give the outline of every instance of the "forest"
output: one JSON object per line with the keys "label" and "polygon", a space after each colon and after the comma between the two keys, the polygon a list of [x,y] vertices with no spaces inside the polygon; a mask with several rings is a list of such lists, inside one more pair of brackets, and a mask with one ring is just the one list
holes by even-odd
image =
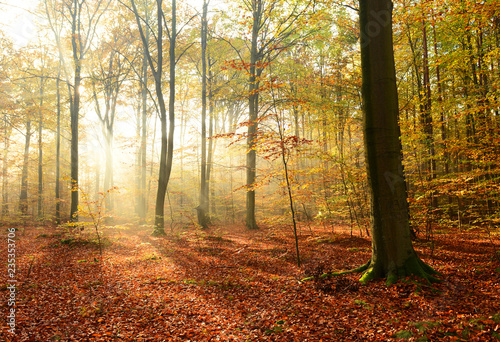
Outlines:
{"label": "forest", "polygon": [[0,0],[0,83],[1,253],[5,266],[1,273],[1,341],[500,341],[500,4],[495,0],[341,0]]}

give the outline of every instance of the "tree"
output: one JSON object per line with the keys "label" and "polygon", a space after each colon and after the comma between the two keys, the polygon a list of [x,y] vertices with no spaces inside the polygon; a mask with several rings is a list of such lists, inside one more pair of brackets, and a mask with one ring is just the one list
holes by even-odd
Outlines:
{"label": "tree", "polygon": [[[123,35],[123,25],[115,19],[114,22],[116,26],[108,27],[110,33],[109,40],[103,40],[98,48],[92,52],[95,58],[92,76],[92,92],[95,104],[96,112],[100,122],[105,145],[105,158],[106,162],[105,166],[104,187],[105,191],[114,188],[113,171],[113,150],[114,128],[118,98],[122,89],[123,83],[126,81],[131,70],[130,64],[134,62],[137,56],[135,49],[131,50],[127,47],[132,45],[129,38],[130,34]],[[105,201],[106,211],[113,211],[113,204],[112,193],[108,193]],[[124,62],[127,58],[127,53],[131,54],[129,63]]]}
{"label": "tree", "polygon": [[433,276],[436,272],[422,261],[416,254],[411,241],[409,224],[406,185],[404,178],[402,163],[402,149],[400,139],[400,130],[398,122],[398,97],[395,72],[392,33],[392,2],[388,0],[360,0],[361,56],[365,154],[370,191],[371,211],[372,256],[370,261],[359,269],[365,271],[360,280],[364,282],[380,277],[387,277],[387,282],[392,283],[402,277],[415,275],[430,281],[436,280]]}
{"label": "tree", "polygon": [[197,208],[198,216],[198,223],[201,227],[206,228],[208,227],[208,209],[209,205],[208,198],[208,190],[207,173],[209,165],[207,167],[207,150],[206,123],[207,101],[207,58],[206,54],[207,50],[207,31],[208,27],[207,18],[207,10],[208,4],[207,0],[204,0],[203,5],[201,24],[201,44],[202,82],[202,92],[201,97],[202,103],[201,126],[201,164],[200,187],[200,204]]}
{"label": "tree", "polygon": [[132,10],[135,16],[144,50],[150,68],[152,72],[155,85],[155,89],[159,106],[161,127],[161,142],[160,163],[155,213],[155,226],[153,235],[164,235],[164,207],[166,194],[172,168],[175,119],[175,66],[177,61],[175,52],[176,44],[176,39],[178,34],[176,26],[176,1],[172,0],[172,9],[171,28],[168,32],[169,38],[169,58],[170,66],[168,121],[169,126],[167,135],[167,110],[162,90],[163,62],[163,26],[165,18],[162,6],[162,0],[156,0],[157,8],[157,31],[155,35],[157,55],[156,64],[153,58],[145,30],[149,30],[151,26],[143,24],[144,19],[140,17],[134,0],[131,0]]}
{"label": "tree", "polygon": [[[301,27],[301,21],[306,15],[310,9],[312,1],[292,1],[284,6],[278,1],[252,0],[243,0],[243,4],[251,14],[251,35],[249,48],[250,52],[249,61],[245,63],[245,58],[238,52],[241,65],[247,70],[248,78],[248,121],[246,167],[246,185],[247,189],[246,200],[246,226],[250,229],[258,228],[255,216],[255,189],[257,161],[256,144],[259,116],[259,99],[261,90],[261,81],[265,67],[275,60],[284,51],[294,46],[301,40],[314,31],[314,29],[304,34],[299,34]],[[289,11],[282,11],[285,7]],[[232,46],[236,50],[240,50]]]}
{"label": "tree", "polygon": [[[78,148],[80,104],[80,89],[82,78],[83,65],[86,55],[90,48],[97,31],[99,21],[104,13],[110,5],[111,0],[72,0],[61,2],[57,0],[45,0],[45,13],[49,22],[50,27],[54,34],[65,73],[65,77],[68,88],[70,103],[71,133],[71,184],[72,189],[71,196],[70,220],[75,222],[78,221],[78,202],[79,198],[78,183],[78,165],[79,159]],[[61,35],[64,21],[68,21],[73,67],[73,82],[71,82],[64,56],[64,46]]]}

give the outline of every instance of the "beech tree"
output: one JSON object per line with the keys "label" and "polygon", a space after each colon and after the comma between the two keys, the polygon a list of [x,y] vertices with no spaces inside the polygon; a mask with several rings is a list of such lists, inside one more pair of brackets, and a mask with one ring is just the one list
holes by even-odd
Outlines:
{"label": "beech tree", "polygon": [[[114,188],[113,169],[113,158],[114,128],[116,116],[116,109],[119,96],[131,70],[130,64],[134,62],[138,55],[136,49],[126,49],[131,45],[130,34],[123,35],[123,25],[118,21],[117,25],[109,27],[110,35],[108,40],[104,40],[98,48],[92,52],[96,56],[93,64],[92,79],[92,92],[95,104],[96,112],[100,122],[105,145],[105,161],[106,159],[104,182],[104,191]],[[106,198],[106,211],[113,211],[113,202],[111,192]],[[126,61],[129,54],[129,62]]]}
{"label": "beech tree", "polygon": [[[247,11],[251,13],[251,23],[247,23],[251,30],[249,42],[245,42],[250,53],[246,59],[239,51],[240,49],[236,47],[228,40],[238,54],[241,66],[247,70],[248,98],[248,121],[246,167],[246,185],[247,189],[246,200],[246,226],[250,229],[258,228],[255,216],[256,207],[255,202],[256,170],[257,164],[256,141],[257,137],[260,106],[259,102],[263,72],[267,65],[277,59],[283,51],[292,47],[315,30],[300,35],[301,21],[310,10],[312,1],[292,1],[284,6],[278,1],[252,0],[242,0]],[[284,7],[289,10],[284,11]]]}
{"label": "beech tree", "polygon": [[[71,182],[72,189],[71,196],[70,221],[78,221],[78,204],[79,200],[78,179],[78,165],[79,159],[78,148],[80,104],[80,89],[82,78],[83,62],[94,38],[97,30],[100,19],[111,3],[111,0],[73,0],[62,2],[55,0],[45,0],[45,13],[57,44],[60,58],[63,64],[70,102],[71,134]],[[71,81],[67,63],[64,58],[64,44],[62,40],[63,27],[65,22],[69,25],[68,33],[70,37],[73,69],[73,81]]]}
{"label": "beech tree", "polygon": [[208,213],[208,196],[207,167],[207,150],[206,123],[207,101],[207,35],[208,24],[207,21],[207,10],[208,4],[207,0],[204,0],[201,21],[201,44],[202,82],[202,91],[201,98],[202,102],[201,125],[201,163],[200,186],[200,204],[197,208],[198,214],[198,224],[204,228],[208,227],[209,220]]}
{"label": "beech tree", "polygon": [[398,100],[393,49],[392,28],[392,2],[388,0],[361,0],[359,13],[360,19],[361,42],[362,92],[364,119],[364,132],[365,154],[370,191],[371,213],[372,256],[370,261],[358,270],[365,271],[360,280],[364,282],[380,277],[386,277],[389,284],[395,282],[398,278],[415,275],[433,282],[435,271],[418,257],[413,247],[410,234],[406,185],[402,165],[402,149],[400,139],[400,130],[398,122]]}

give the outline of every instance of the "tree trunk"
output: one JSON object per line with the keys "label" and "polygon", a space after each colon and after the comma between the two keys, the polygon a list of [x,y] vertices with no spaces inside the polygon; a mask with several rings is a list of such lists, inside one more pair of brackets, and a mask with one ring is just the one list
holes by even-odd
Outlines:
{"label": "tree trunk", "polygon": [[262,71],[262,66],[258,65],[261,57],[258,52],[258,36],[261,25],[262,13],[262,9],[263,5],[261,0],[257,0],[252,3],[253,9],[253,16],[250,69],[249,72],[249,119],[247,145],[248,147],[246,162],[247,193],[246,200],[246,225],[248,229],[258,229],[255,216],[255,194],[254,185],[256,177],[256,157],[255,142],[258,125],[257,121],[258,117],[259,89],[259,82],[258,77]]}
{"label": "tree trunk", "polygon": [[60,73],[61,65],[60,63],[59,68],[58,76],[56,82],[56,111],[57,117],[56,140],[56,168],[55,191],[56,209],[55,218],[56,224],[61,224],[60,191],[60,156],[61,134],[61,125],[60,121],[61,113],[60,82]]}
{"label": "tree trunk", "polygon": [[38,153],[39,151],[38,160],[38,210],[37,215],[39,221],[43,219],[43,185],[43,150],[42,145],[43,123],[43,118],[42,113],[44,90],[44,81],[43,76],[40,81],[40,101],[39,105],[38,136]]}
{"label": "tree trunk", "polygon": [[207,175],[207,148],[206,125],[207,99],[207,62],[206,58],[207,40],[207,4],[206,0],[203,3],[202,23],[201,32],[201,43],[202,81],[202,92],[201,96],[202,100],[201,127],[201,163],[200,186],[200,194],[198,212],[198,224],[204,229],[208,228],[208,198]]}
{"label": "tree trunk", "polygon": [[9,213],[9,206],[8,186],[8,153],[10,142],[9,136],[10,131],[7,119],[7,115],[8,114],[4,113],[4,149],[3,153],[2,176],[2,218]]}
{"label": "tree trunk", "polygon": [[77,28],[77,23],[79,23],[79,10],[78,13],[78,20],[73,17],[72,28],[72,39],[71,37],[73,53],[73,58],[75,69],[73,88],[73,96],[70,115],[71,119],[71,190],[71,197],[70,218],[71,222],[78,222],[79,187],[78,179],[79,167],[79,154],[78,150],[79,130],[79,118],[80,98],[81,70],[81,57],[78,52],[81,47],[78,47],[77,36],[78,31]]}
{"label": "tree trunk", "polygon": [[[140,174],[139,215],[141,223],[145,223],[146,217],[146,166],[147,138],[147,83],[148,79],[147,70],[147,58],[145,55],[143,58],[143,80],[141,92],[142,100],[142,119],[141,130],[140,163]],[[146,16],[146,24],[147,22],[147,14]],[[149,34],[146,35],[149,37]]]}
{"label": "tree trunk", "polygon": [[[104,186],[104,191],[106,192],[113,188],[113,134],[113,128],[110,124],[105,124],[104,130],[105,148],[105,163]],[[110,214],[113,210],[112,194],[108,192],[106,197],[105,202],[106,213]],[[109,220],[106,221],[109,222]]]}
{"label": "tree trunk", "polygon": [[[216,145],[214,139],[210,139],[208,145],[207,168],[206,180],[207,182],[206,186],[207,188],[206,192],[207,198],[207,208],[211,214],[216,214],[215,207],[215,203],[213,193],[214,189],[210,186],[211,182],[211,175],[213,168],[213,157],[215,150]],[[208,58],[209,67],[208,76],[208,95],[209,117],[209,130],[208,134],[209,138],[213,137],[214,127],[214,103],[212,89],[212,82],[213,78],[211,70],[210,62],[210,58]],[[213,206],[210,212],[210,204]]]}
{"label": "tree trunk", "polygon": [[28,120],[26,124],[25,144],[22,173],[21,176],[21,189],[19,205],[19,209],[22,215],[26,215],[28,210],[28,173],[29,157],[29,153],[31,133],[31,120]]}
{"label": "tree trunk", "polygon": [[[422,122],[425,139],[425,144],[426,148],[429,152],[429,159],[427,163],[427,179],[429,183],[436,178],[436,168],[435,151],[433,129],[433,121],[431,109],[432,104],[430,76],[428,52],[427,33],[426,23],[424,19],[422,22],[423,28],[423,71],[423,85],[425,93],[422,116]],[[429,206],[433,208],[437,208],[437,198],[434,193],[435,192],[431,190]],[[428,220],[432,220],[432,216],[428,216]]]}
{"label": "tree trunk", "polygon": [[434,280],[430,275],[435,272],[418,258],[413,248],[410,233],[406,192],[402,163],[402,152],[398,119],[398,102],[392,39],[392,2],[388,0],[360,0],[360,9],[362,88],[364,119],[364,131],[365,153],[368,177],[370,188],[371,212],[372,254],[371,260],[359,270],[367,270],[360,280],[364,282],[380,277],[387,277],[387,283],[393,283],[399,278],[411,275],[416,275],[428,280]]}
{"label": "tree trunk", "polygon": [[[166,193],[171,171],[173,158],[173,139],[175,124],[175,69],[176,59],[175,55],[176,37],[177,33],[176,28],[176,1],[172,0],[172,22],[169,55],[170,64],[169,97],[169,127],[167,136],[167,125],[166,110],[161,89],[161,74],[162,60],[161,53],[159,53],[157,65],[158,67],[155,78],[156,91],[160,105],[161,119],[161,130],[162,134],[159,178],[155,212],[155,229],[153,233],[156,236],[165,234],[164,227],[164,208]],[[162,50],[162,17],[161,0],[157,0],[158,8],[158,32],[157,39],[158,51]]]}

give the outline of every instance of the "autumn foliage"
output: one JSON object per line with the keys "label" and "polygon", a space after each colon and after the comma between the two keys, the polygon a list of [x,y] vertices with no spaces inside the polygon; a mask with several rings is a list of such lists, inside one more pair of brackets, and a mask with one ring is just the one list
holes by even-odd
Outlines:
{"label": "autumn foliage", "polygon": [[[321,277],[326,272],[349,269],[366,261],[370,254],[370,239],[350,234],[347,226],[336,226],[326,230],[317,226],[300,228],[300,239],[304,264],[303,269],[296,266],[291,233],[285,228],[263,228],[258,231],[248,231],[241,226],[221,227],[207,231],[190,228],[176,230],[163,238],[150,237],[150,228],[128,225],[105,228],[103,260],[101,264],[95,234],[88,231],[72,231],[62,228],[30,226],[18,232],[18,287],[16,336],[9,335],[3,325],[0,334],[1,341],[110,341],[119,339],[129,341],[207,341],[211,340],[236,341],[342,341],[415,339],[436,341],[494,340],[500,337],[500,315],[499,300],[500,264],[494,257],[492,245],[483,231],[441,231],[432,242],[416,243],[417,252],[442,275],[443,283],[428,285],[409,278],[388,288],[378,281],[361,286],[356,275]],[[2,245],[1,254],[5,259],[6,249]],[[300,281],[306,277],[314,277],[313,281]],[[7,293],[4,285],[0,293]],[[6,306],[2,302],[2,315]]]}

